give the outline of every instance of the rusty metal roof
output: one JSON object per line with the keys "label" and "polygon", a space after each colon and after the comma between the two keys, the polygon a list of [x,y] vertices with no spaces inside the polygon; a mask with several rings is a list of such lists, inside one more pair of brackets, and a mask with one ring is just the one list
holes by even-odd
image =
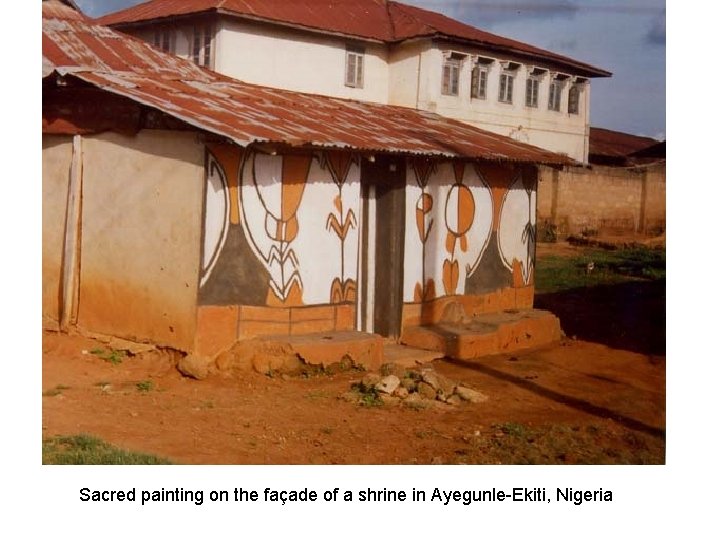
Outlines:
{"label": "rusty metal roof", "polygon": [[[245,83],[201,68],[189,61],[162,52],[142,41],[86,21],[47,15],[43,3],[43,66],[45,76],[53,73],[82,80],[89,84],[165,113],[199,129],[225,137],[242,146],[258,143],[276,143],[299,147],[341,148],[377,152],[388,152],[551,164],[557,165],[573,163],[569,158],[455,121],[436,114],[412,109],[287,91]],[[43,130],[52,131],[52,119],[43,118]]]}
{"label": "rusty metal roof", "polygon": [[648,137],[638,136],[622,132],[614,131],[602,128],[591,127],[589,133],[589,153],[596,156],[619,157],[624,157],[657,144],[658,140]]}
{"label": "rusty metal roof", "polygon": [[610,72],[573,59],[520,42],[483,31],[438,13],[392,1],[380,0],[212,0],[151,0],[147,2],[98,18],[97,23],[118,27],[192,14],[217,13],[243,18],[293,26],[309,30],[325,32],[387,43],[394,43],[421,37],[444,38],[469,42],[503,53],[512,53],[549,62],[583,76],[594,77],[611,76]]}

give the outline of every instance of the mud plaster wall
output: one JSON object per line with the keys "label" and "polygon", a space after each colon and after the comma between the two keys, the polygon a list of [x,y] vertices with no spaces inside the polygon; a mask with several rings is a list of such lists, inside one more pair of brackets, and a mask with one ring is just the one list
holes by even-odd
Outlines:
{"label": "mud plaster wall", "polygon": [[42,208],[42,306],[43,324],[47,325],[51,321],[58,322],[60,317],[59,306],[61,291],[61,276],[68,189],[72,154],[72,136],[43,135],[42,164],[43,173],[42,190],[43,201]]}
{"label": "mud plaster wall", "polygon": [[213,347],[208,336],[214,335],[214,341],[231,342],[238,337],[268,334],[290,334],[353,328],[357,281],[358,225],[357,219],[360,196],[360,162],[358,157],[340,152],[272,154],[225,145],[207,145],[206,184],[198,319],[199,323],[199,349],[205,351]]}
{"label": "mud plaster wall", "polygon": [[204,178],[204,147],[193,133],[145,130],[132,137],[109,133],[83,139],[83,190],[79,325],[94,331],[191,350],[194,343],[197,291],[199,278],[202,205]]}
{"label": "mud plaster wall", "polygon": [[540,224],[553,223],[561,235],[577,234],[586,231],[644,232],[650,234],[656,234],[665,230],[665,162],[653,165],[629,168],[597,166],[590,168],[573,167],[559,171],[541,166],[538,193],[538,211]]}
{"label": "mud plaster wall", "polygon": [[532,306],[536,219],[536,168],[508,165],[410,160],[407,172],[404,300],[403,325],[434,323],[442,319],[449,304],[460,303],[467,315]]}

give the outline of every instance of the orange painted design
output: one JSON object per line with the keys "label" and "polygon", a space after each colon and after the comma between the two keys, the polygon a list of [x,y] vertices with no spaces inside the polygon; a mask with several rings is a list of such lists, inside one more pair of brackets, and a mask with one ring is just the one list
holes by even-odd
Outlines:
{"label": "orange painted design", "polygon": [[456,291],[459,279],[459,265],[458,261],[445,260],[443,264],[443,284],[447,295],[454,295]]}
{"label": "orange painted design", "polygon": [[332,303],[355,302],[357,293],[357,286],[355,281],[351,279],[341,282],[340,278],[335,278],[332,283],[330,295]]}
{"label": "orange painted design", "polygon": [[327,219],[326,228],[334,230],[341,242],[345,240],[350,230],[356,226],[356,218],[352,209],[348,210],[347,214],[343,218],[342,215],[343,209],[341,197],[337,196],[334,201],[334,205],[338,210],[342,221],[338,221],[336,214],[329,214]]}
{"label": "orange painted design", "polygon": [[432,300],[436,297],[435,282],[431,277],[424,288],[421,283],[416,283],[414,291],[414,302],[420,302]]}
{"label": "orange painted design", "polygon": [[525,285],[522,269],[522,264],[518,259],[513,259],[512,267],[513,287],[516,288],[524,287]]}
{"label": "orange painted design", "polygon": [[239,170],[243,151],[239,147],[232,145],[208,144],[207,147],[224,169],[229,190],[230,208],[230,222],[236,225],[240,223],[239,203],[238,205],[239,198],[238,194],[239,186]]}
{"label": "orange painted design", "polygon": [[416,204],[416,223],[421,241],[423,244],[426,242],[433,224],[433,219],[426,223],[426,217],[432,209],[433,205],[433,201],[432,196],[426,193],[422,193]]}
{"label": "orange painted design", "polygon": [[450,253],[452,254],[454,252],[456,240],[457,237],[451,232],[449,231],[446,236],[446,250]]}
{"label": "orange painted design", "polygon": [[302,298],[302,291],[299,283],[295,280],[290,287],[287,297],[284,301],[277,296],[270,287],[268,291],[266,304],[271,307],[291,307],[304,305]]}
{"label": "orange painted design", "polygon": [[283,156],[282,175],[282,194],[281,215],[280,220],[286,222],[294,217],[299,207],[306,184],[308,174],[313,157],[309,154],[291,154]]}

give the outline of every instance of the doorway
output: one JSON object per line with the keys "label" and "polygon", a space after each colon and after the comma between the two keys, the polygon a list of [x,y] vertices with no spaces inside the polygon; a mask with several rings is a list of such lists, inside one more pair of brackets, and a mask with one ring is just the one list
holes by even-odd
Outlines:
{"label": "doorway", "polygon": [[405,158],[390,156],[376,156],[374,160],[363,158],[361,165],[361,209],[359,269],[358,330],[376,333],[386,337],[396,338],[400,337],[402,318],[404,257],[405,215]]}

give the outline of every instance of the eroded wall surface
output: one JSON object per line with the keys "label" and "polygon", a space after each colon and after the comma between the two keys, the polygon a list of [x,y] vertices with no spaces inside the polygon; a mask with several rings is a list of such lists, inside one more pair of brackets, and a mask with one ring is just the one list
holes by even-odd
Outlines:
{"label": "eroded wall surface", "polygon": [[407,180],[403,325],[428,324],[448,319],[451,305],[461,306],[464,316],[509,309],[532,307],[536,225],[537,177],[536,168],[472,163],[413,160],[407,170]]}
{"label": "eroded wall surface", "polygon": [[205,150],[195,133],[145,130],[132,137],[109,133],[83,138],[83,183],[80,290],[78,325],[93,331],[190,350],[194,347],[202,217],[202,202],[205,174],[204,164]]}
{"label": "eroded wall surface", "polygon": [[42,305],[43,324],[47,326],[60,321],[60,307],[63,251],[70,169],[72,158],[72,136],[43,135],[42,164],[43,173],[42,188],[43,201],[42,208]]}

